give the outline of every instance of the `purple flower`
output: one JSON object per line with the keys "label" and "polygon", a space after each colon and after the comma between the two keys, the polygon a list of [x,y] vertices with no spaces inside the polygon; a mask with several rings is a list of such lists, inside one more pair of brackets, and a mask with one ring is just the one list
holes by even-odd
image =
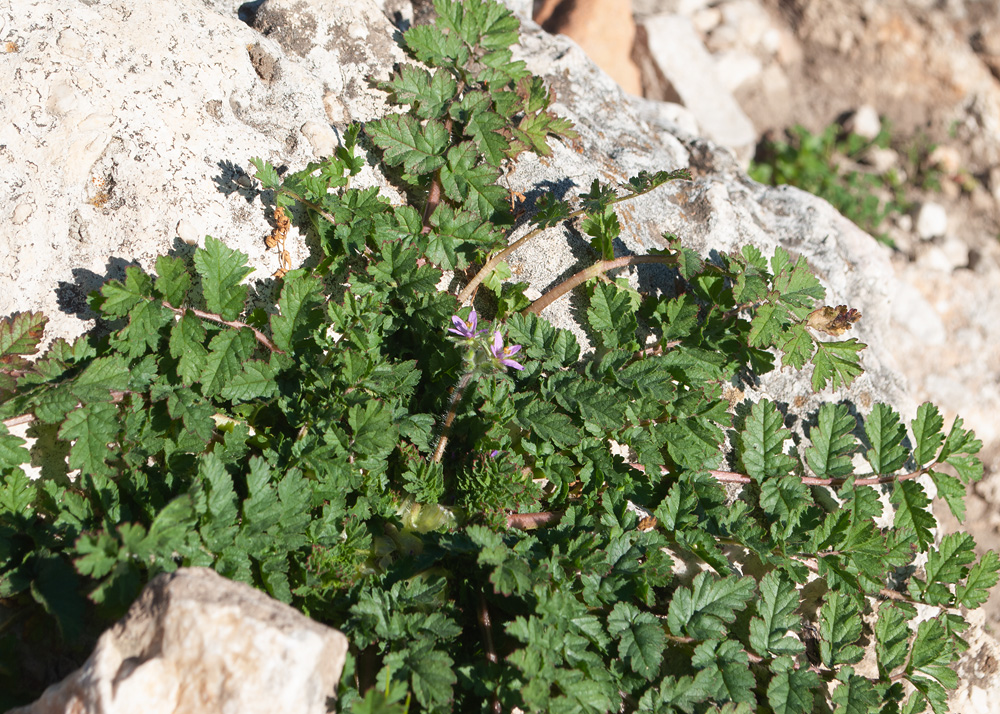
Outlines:
{"label": "purple flower", "polygon": [[509,358],[521,350],[521,345],[510,345],[506,347],[503,346],[502,338],[500,332],[494,332],[493,343],[490,349],[493,357],[503,365],[508,367],[512,367],[522,371],[524,367],[516,361]]}
{"label": "purple flower", "polygon": [[455,326],[454,328],[449,328],[447,331],[467,339],[473,338],[486,330],[477,330],[477,315],[474,308],[470,313],[468,320],[464,320],[457,315],[452,317],[452,321]]}

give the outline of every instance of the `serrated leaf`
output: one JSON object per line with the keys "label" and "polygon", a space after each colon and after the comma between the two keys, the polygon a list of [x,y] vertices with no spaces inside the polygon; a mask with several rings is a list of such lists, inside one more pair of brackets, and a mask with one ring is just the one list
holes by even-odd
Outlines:
{"label": "serrated leaf", "polygon": [[196,250],[193,259],[196,270],[202,279],[202,288],[208,311],[216,313],[226,320],[236,320],[243,310],[247,295],[247,287],[241,283],[254,270],[246,265],[247,255],[239,251],[230,249],[223,242],[206,235],[205,247]]}
{"label": "serrated leaf", "polygon": [[811,445],[805,452],[806,460],[810,468],[818,478],[835,478],[847,476],[854,471],[850,455],[857,449],[857,442],[851,431],[857,426],[855,419],[849,412],[846,404],[824,403],[819,410],[817,426],[811,427],[809,433]]}
{"label": "serrated leaf", "polygon": [[262,184],[265,189],[277,189],[281,187],[282,182],[280,176],[271,164],[258,157],[252,157],[249,162],[257,169],[255,176]]}
{"label": "serrated leaf", "polygon": [[20,357],[35,354],[41,341],[48,318],[39,312],[19,312],[0,320],[0,369],[12,364],[21,364]]}
{"label": "serrated leaf", "polygon": [[31,456],[29,451],[22,446],[28,442],[21,438],[10,434],[7,428],[0,421],[0,471],[12,469],[30,461]]}
{"label": "serrated leaf", "polygon": [[863,648],[854,644],[861,636],[863,623],[857,606],[852,599],[838,592],[832,591],[826,595],[819,614],[820,624],[820,659],[828,668],[840,664],[852,664],[860,661],[864,654]]}
{"label": "serrated leaf", "polygon": [[798,640],[787,635],[789,631],[798,629],[800,618],[794,613],[799,604],[799,595],[793,583],[780,571],[775,570],[766,574],[760,581],[760,598],[756,606],[757,614],[750,622],[749,641],[754,650],[762,657],[799,654],[804,650],[804,645]]}
{"label": "serrated leaf", "polygon": [[815,301],[825,298],[825,291],[818,279],[809,269],[806,259],[802,256],[798,256],[794,263],[787,251],[778,246],[771,260],[771,270],[773,275],[772,286],[779,293],[781,302],[791,308],[799,318],[805,316],[805,311],[813,305]]}
{"label": "serrated leaf", "polygon": [[[909,649],[908,645],[911,632],[907,624],[912,614],[908,614],[904,609],[891,603],[885,602],[880,605],[874,631],[876,639],[876,653],[880,673],[883,677],[887,677],[905,662]],[[913,606],[907,606],[911,611]]]}
{"label": "serrated leaf", "polygon": [[782,353],[782,364],[801,370],[813,356],[815,349],[815,343],[812,337],[802,325],[792,324],[787,327],[784,333],[778,340],[777,345]]}
{"label": "serrated leaf", "polygon": [[249,358],[257,344],[253,334],[248,328],[238,329],[228,329],[217,334],[210,342],[199,379],[202,384],[205,397],[219,394],[242,370],[243,362]]}
{"label": "serrated leaf", "polygon": [[660,620],[651,614],[640,611],[630,603],[619,602],[608,616],[607,625],[609,634],[618,641],[619,656],[626,662],[633,671],[651,681],[658,672],[662,659],[666,637]]}
{"label": "serrated leaf", "polygon": [[319,277],[312,275],[303,275],[296,271],[285,276],[285,280],[278,303],[279,314],[271,317],[271,330],[275,346],[287,352],[292,351],[295,344],[311,335],[318,327],[322,320],[322,312],[320,308],[323,297]]}
{"label": "serrated leaf", "polygon": [[969,571],[965,582],[957,585],[955,589],[955,601],[957,605],[971,609],[977,608],[988,599],[990,589],[997,584],[1000,567],[1000,559],[994,551],[989,550],[981,558]]}
{"label": "serrated leaf", "polygon": [[511,143],[498,132],[506,126],[502,118],[494,112],[483,109],[473,113],[468,117],[465,127],[465,133],[474,139],[481,153],[489,164],[493,166],[500,166],[505,159]]}
{"label": "serrated leaf", "polygon": [[[955,583],[964,578],[968,571],[967,565],[975,560],[974,548],[975,543],[971,535],[967,533],[950,533],[943,537],[939,547],[930,549],[925,567],[926,580],[928,584],[940,583],[946,586]],[[944,602],[936,602],[931,604],[946,604],[951,598],[951,594],[945,587],[944,594],[946,598]]]}
{"label": "serrated leaf", "polygon": [[744,609],[754,594],[754,582],[752,578],[717,578],[704,571],[695,576],[690,587],[679,587],[669,605],[667,621],[670,630],[676,636],[690,636],[699,639],[720,638],[725,636],[725,624],[731,624],[736,618],[735,612]]}
{"label": "serrated leaf", "polygon": [[199,318],[190,312],[185,312],[181,318],[172,326],[169,342],[169,350],[172,357],[178,360],[177,372],[186,384],[192,384],[199,380],[205,365],[208,352],[203,343],[206,336],[206,331]]}
{"label": "serrated leaf", "polygon": [[790,319],[787,308],[781,305],[772,303],[766,303],[757,307],[751,320],[751,329],[748,336],[749,344],[754,347],[768,347],[775,344],[786,326],[790,323]]}
{"label": "serrated leaf", "polygon": [[943,420],[936,406],[929,403],[923,403],[918,409],[916,417],[911,423],[916,446],[913,450],[913,457],[918,467],[925,466],[933,461],[944,439],[942,431],[943,425]]}
{"label": "serrated leaf", "polygon": [[783,417],[774,404],[767,399],[763,399],[753,406],[740,436],[741,457],[747,470],[747,474],[759,482],[771,478],[788,474],[795,465],[795,460],[783,452],[784,442],[790,436],[790,432],[783,428]]}
{"label": "serrated leaf", "polygon": [[555,405],[535,399],[527,402],[518,408],[516,416],[517,423],[523,428],[532,432],[540,439],[546,441],[551,441],[560,446],[572,446],[580,441],[580,435],[578,430],[567,415],[558,412]]}
{"label": "serrated leaf", "polygon": [[864,425],[871,447],[866,453],[866,457],[875,474],[891,474],[905,464],[907,454],[902,442],[907,435],[897,413],[886,405],[877,403],[866,419]]}
{"label": "serrated leaf", "polygon": [[[809,714],[814,711],[814,693],[819,689],[821,682],[819,675],[808,669],[792,669],[789,662],[789,667],[778,672],[772,678],[767,691],[768,702],[775,714]],[[781,658],[786,662],[791,658]]]}
{"label": "serrated leaf", "polygon": [[424,69],[408,64],[402,66],[399,73],[384,86],[394,94],[397,103],[415,105],[416,116],[426,119],[438,117],[444,113],[446,106],[455,98],[457,86],[454,78],[446,72],[431,73]]}
{"label": "serrated leaf", "polygon": [[912,530],[920,551],[924,551],[933,540],[932,530],[936,525],[936,521],[928,509],[930,501],[921,485],[916,480],[896,480],[894,484],[891,501],[897,508],[894,518],[894,526],[898,529],[905,529]]}
{"label": "serrated leaf", "polygon": [[433,119],[422,125],[414,117],[407,114],[393,114],[366,125],[366,131],[376,145],[384,150],[383,158],[389,166],[396,166],[402,164],[406,172],[416,175],[427,174],[443,166],[445,162],[444,155],[449,143],[448,131],[442,123]]}
{"label": "serrated leaf", "polygon": [[158,276],[155,282],[155,288],[171,306],[180,308],[186,300],[191,281],[191,277],[183,261],[177,257],[163,255],[157,258],[155,269]]}
{"label": "serrated leaf", "polygon": [[215,411],[211,405],[199,399],[197,395],[189,389],[179,389],[169,394],[167,398],[167,406],[168,412],[173,419],[180,419],[185,429],[195,436],[203,446],[211,439],[215,428],[213,417]]}
{"label": "serrated leaf", "polygon": [[752,703],[756,700],[753,693],[754,677],[749,668],[749,659],[738,642],[731,640],[707,640],[696,647],[691,662],[694,668],[706,670],[715,676],[706,677],[706,685],[710,681],[714,689],[713,697],[724,701],[728,699],[738,703]]}
{"label": "serrated leaf", "polygon": [[118,411],[115,405],[104,403],[92,403],[72,412],[60,428],[59,438],[74,441],[70,449],[69,464],[71,468],[78,468],[88,474],[110,474],[111,470],[106,461],[112,454],[108,444],[115,440],[119,431]]}
{"label": "serrated leaf", "polygon": [[222,398],[231,400],[235,403],[250,401],[254,399],[274,397],[277,392],[276,375],[272,366],[267,362],[260,360],[249,360],[243,363],[241,371],[234,375],[230,379],[221,389],[219,394]]}
{"label": "serrated leaf", "polygon": [[874,714],[879,710],[882,703],[882,698],[869,679],[854,674],[853,668],[846,667],[836,676],[840,683],[834,691],[832,697],[832,702],[837,706],[833,714]]}
{"label": "serrated leaf", "polygon": [[485,163],[478,163],[478,152],[474,143],[468,140],[450,148],[447,154],[447,163],[441,168],[440,175],[441,184],[447,197],[461,204],[463,208],[472,212],[484,220],[492,219],[496,222],[497,215],[503,216],[506,211],[507,191],[496,183],[499,178],[499,170]]}
{"label": "serrated leaf", "polygon": [[463,2],[459,0],[435,0],[435,8],[438,14],[437,24],[457,34],[468,45],[491,50],[504,49],[517,42],[520,23],[507,7],[498,2]]}
{"label": "serrated leaf", "polygon": [[139,267],[129,266],[126,270],[126,278],[124,283],[114,280],[107,282],[100,290],[103,300],[100,304],[100,310],[104,315],[114,318],[123,317],[136,305],[141,301],[148,299],[152,296],[153,283],[151,277],[144,273]]}
{"label": "serrated leaf", "polygon": [[631,298],[627,292],[605,283],[598,283],[595,287],[586,313],[591,327],[599,332],[604,345],[612,349],[630,344],[635,338],[637,324]]}
{"label": "serrated leaf", "polygon": [[96,359],[75,379],[70,388],[74,395],[82,402],[110,402],[112,398],[111,391],[126,391],[130,375],[127,361],[120,354]]}
{"label": "serrated leaf", "polygon": [[867,348],[866,344],[858,342],[855,337],[845,341],[835,342],[816,342],[816,351],[811,360],[814,367],[812,382],[813,389],[818,392],[824,389],[828,383],[835,389],[842,387],[848,387],[863,370],[860,364],[860,350]]}
{"label": "serrated leaf", "polygon": [[127,326],[117,334],[112,336],[111,342],[116,349],[127,354],[130,359],[134,359],[148,352],[154,352],[158,350],[161,337],[160,329],[172,320],[173,313],[159,303],[149,300],[144,300],[137,303],[128,314],[129,321]]}

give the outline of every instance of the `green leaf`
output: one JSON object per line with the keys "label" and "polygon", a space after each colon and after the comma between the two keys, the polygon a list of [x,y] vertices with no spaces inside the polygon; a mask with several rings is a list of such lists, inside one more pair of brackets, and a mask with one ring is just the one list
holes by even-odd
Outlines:
{"label": "green leaf", "polygon": [[599,282],[595,287],[587,313],[589,323],[593,329],[599,332],[604,346],[611,348],[624,347],[634,341],[637,324],[631,297],[628,292],[619,289],[615,286]]}
{"label": "green leaf", "polygon": [[310,337],[322,322],[322,313],[321,306],[323,299],[320,279],[312,275],[303,275],[296,270],[285,276],[285,280],[278,303],[279,315],[271,316],[271,330],[275,346],[289,353],[296,344]]}
{"label": "green leaf", "polygon": [[170,355],[178,360],[177,373],[186,384],[192,384],[198,381],[205,367],[208,351],[203,344],[206,336],[206,331],[200,319],[187,310],[171,329],[169,344]]}
{"label": "green leaf", "polygon": [[709,640],[697,646],[690,664],[697,669],[704,669],[714,676],[706,677],[706,684],[710,682],[714,688],[713,697],[722,701],[731,700],[735,702],[754,703],[755,699],[753,692],[755,682],[753,674],[749,670],[749,658],[738,642],[731,640]]}
{"label": "green leaf", "polygon": [[530,400],[519,406],[516,416],[517,423],[524,429],[532,432],[540,439],[553,442],[560,446],[572,446],[579,442],[581,436],[568,416],[558,412],[554,404],[535,399]]}
{"label": "green leaf", "polygon": [[933,541],[932,529],[936,526],[936,521],[928,509],[930,501],[921,485],[916,480],[894,481],[891,501],[897,508],[894,518],[894,526],[898,529],[908,529],[912,531],[920,551],[924,551]]}
{"label": "green leaf", "polygon": [[957,605],[971,609],[977,608],[988,599],[990,590],[998,581],[998,571],[1000,571],[1000,559],[994,551],[989,550],[981,558],[969,571],[965,583],[958,584],[955,589],[955,601]]}
{"label": "green leaf", "polygon": [[231,400],[235,403],[245,402],[261,398],[270,398],[276,395],[277,391],[276,374],[273,367],[267,362],[260,360],[247,360],[242,365],[242,370],[230,378],[222,387],[219,394],[222,398]]}
{"label": "green leaf", "polygon": [[608,617],[607,625],[609,634],[619,642],[618,647],[619,656],[636,673],[651,681],[658,674],[666,639],[665,633],[659,619],[648,613],[640,611],[630,603],[618,602]]}
{"label": "green leaf", "polygon": [[483,109],[472,113],[468,118],[465,127],[465,133],[474,139],[481,153],[485,158],[487,163],[498,168],[506,158],[506,154],[511,143],[498,132],[506,126],[504,120],[494,112]]}
{"label": "green leaf", "polygon": [[817,426],[811,428],[809,434],[812,443],[805,453],[807,463],[818,478],[834,478],[845,477],[853,472],[851,454],[857,449],[857,442],[851,431],[858,425],[845,404],[824,403],[819,410]]}
{"label": "green leaf", "polygon": [[24,439],[10,434],[6,426],[0,421],[0,471],[5,471],[19,466],[24,463],[28,463],[31,457],[29,451],[22,446],[27,443]]}
{"label": "green leaf", "polygon": [[825,596],[823,605],[820,610],[820,659],[828,667],[843,664],[853,664],[861,660],[864,654],[863,648],[854,644],[861,637],[863,624],[857,604],[850,597],[832,590]]}
{"label": "green leaf", "polygon": [[443,115],[448,104],[455,98],[457,85],[454,79],[446,72],[431,73],[424,69],[408,64],[402,66],[401,70],[383,87],[392,92],[397,103],[414,105],[416,116],[425,119],[436,118]]}
{"label": "green leaf", "polygon": [[581,223],[581,229],[593,238],[591,245],[603,260],[614,260],[614,240],[622,233],[617,214],[612,206],[607,206],[602,209],[587,214]]}
{"label": "green leaf", "polygon": [[472,212],[484,220],[496,220],[506,214],[507,191],[496,183],[500,175],[497,169],[485,163],[478,163],[478,151],[474,142],[468,141],[448,149],[446,165],[441,168],[440,175],[441,185],[447,197],[460,204],[465,209]]}
{"label": "green leaf", "polygon": [[242,312],[247,295],[247,287],[241,283],[254,270],[246,265],[247,255],[239,251],[230,249],[220,240],[207,236],[205,242],[205,247],[195,251],[194,262],[196,270],[202,279],[202,288],[208,311],[218,314],[225,320],[236,320]]}
{"label": "green leaf", "polygon": [[733,622],[736,617],[735,612],[744,609],[754,594],[754,580],[748,577],[742,578],[733,577],[718,579],[704,571],[695,576],[690,587],[680,587],[675,593],[668,609],[667,623],[674,636],[690,636],[698,639],[721,638],[725,636],[725,625]]}
{"label": "green leaf", "polygon": [[774,345],[790,320],[787,308],[781,305],[770,303],[766,303],[756,308],[754,315],[751,321],[751,329],[748,336],[749,344],[754,347],[768,347]]}
{"label": "green leaf", "polygon": [[388,165],[395,166],[402,164],[406,172],[415,175],[427,174],[443,166],[445,162],[444,154],[449,144],[448,132],[442,123],[433,119],[422,125],[414,117],[407,114],[393,114],[366,125],[366,131],[376,145],[384,150],[383,158]]}
{"label": "green leaf", "polygon": [[863,370],[860,365],[860,357],[858,353],[868,345],[858,342],[855,337],[845,341],[833,342],[816,342],[816,352],[812,358],[813,370],[812,385],[814,391],[820,391],[826,387],[828,383],[835,389],[842,387],[848,387]]}
{"label": "green leaf", "polygon": [[157,258],[155,269],[158,276],[155,282],[155,288],[171,306],[180,308],[186,300],[191,281],[191,276],[183,262],[180,258],[164,255]]}
{"label": "green leaf", "polygon": [[375,458],[384,458],[395,447],[397,436],[397,428],[392,422],[392,411],[389,406],[381,402],[372,400],[365,403],[364,408],[360,405],[352,405],[348,412],[348,422],[353,433],[352,443],[359,452]]}
{"label": "green leaf", "polygon": [[123,317],[139,303],[152,297],[153,280],[139,268],[134,266],[128,266],[126,270],[126,279],[124,284],[116,280],[108,281],[100,290],[103,300],[100,304],[100,311],[106,316],[113,318]]}
{"label": "green leaf", "polygon": [[966,566],[975,560],[974,548],[976,544],[969,533],[950,533],[943,537],[939,547],[930,549],[925,567],[926,581],[929,589],[935,584],[940,584],[939,597],[934,599],[930,604],[948,604],[952,597],[947,585],[956,583],[965,577],[969,570]]}
{"label": "green leaf", "polygon": [[256,340],[251,330],[244,328],[239,330],[229,329],[225,330],[214,336],[209,344],[209,353],[204,359],[204,364],[199,379],[203,386],[203,393],[207,396],[218,394],[239,374],[243,373],[243,364],[251,355],[256,345]]}
{"label": "green leaf", "polygon": [[280,188],[282,184],[280,176],[272,165],[258,157],[253,157],[250,160],[257,170],[255,176],[262,184],[263,188],[274,190]]}
{"label": "green leaf", "polygon": [[169,394],[167,398],[167,404],[168,412],[173,419],[181,419],[185,429],[195,436],[203,447],[211,438],[215,428],[215,423],[212,417],[215,412],[211,405],[202,401],[191,389],[180,389]]}
{"label": "green leaf", "polygon": [[382,674],[391,672],[393,677],[409,678],[411,689],[417,701],[429,710],[437,711],[453,699],[453,689],[457,681],[452,658],[447,653],[425,647],[413,651],[393,652],[386,656],[385,663],[376,686],[385,689],[386,679]]}
{"label": "green leaf", "polygon": [[41,341],[48,318],[39,312],[19,312],[0,320],[0,369],[15,364],[19,365],[23,362],[19,358],[23,356],[35,354]]}
{"label": "green leaf", "polygon": [[908,605],[902,607],[888,602],[883,602],[878,608],[878,618],[875,625],[874,631],[876,639],[876,655],[881,677],[887,677],[896,669],[904,664],[909,650],[908,644],[911,633],[907,621],[915,614],[912,607]]}
{"label": "green leaf", "polygon": [[435,0],[435,8],[438,14],[437,23],[442,27],[454,32],[467,44],[489,50],[506,49],[517,42],[520,24],[516,17],[501,2],[463,2],[459,0]]}
{"label": "green leaf", "polygon": [[801,319],[810,310],[816,301],[825,298],[825,291],[818,279],[810,270],[806,259],[799,255],[793,264],[791,257],[782,247],[777,247],[771,261],[771,270],[773,275],[772,286],[779,294],[781,303],[789,307]]}
{"label": "green leaf", "polygon": [[852,667],[845,667],[837,674],[837,679],[840,683],[834,691],[831,701],[837,706],[833,714],[876,714],[880,709],[882,702],[882,698],[869,679],[856,675]]}
{"label": "green leaf", "polygon": [[798,639],[788,636],[789,630],[798,630],[800,618],[794,613],[799,604],[799,595],[794,585],[781,571],[773,570],[765,575],[760,582],[760,598],[756,607],[758,616],[750,621],[749,640],[751,646],[762,657],[799,654],[804,651],[804,646]]}
{"label": "green leaf", "polygon": [[944,436],[942,432],[943,420],[936,406],[929,403],[923,403],[918,409],[916,417],[911,423],[916,445],[913,451],[913,457],[918,467],[922,467],[932,462],[944,440]]}
{"label": "green leaf", "polygon": [[116,440],[120,426],[117,406],[105,403],[92,403],[72,412],[60,428],[59,437],[66,440],[75,440],[70,450],[69,463],[71,468],[78,468],[89,474],[110,474],[111,470],[107,463],[112,453],[109,447],[109,443]]}
{"label": "green leaf", "polygon": [[866,453],[866,457],[875,474],[892,474],[906,462],[907,453],[902,443],[907,434],[897,413],[885,404],[876,404],[866,419],[864,425],[871,447]]}
{"label": "green leaf", "polygon": [[818,674],[808,669],[793,669],[790,657],[783,657],[774,662],[774,668],[778,671],[771,680],[767,692],[768,702],[775,714],[809,714],[814,711],[814,694],[820,687],[821,682]]}
{"label": "green leaf", "polygon": [[788,474],[795,465],[795,460],[783,452],[784,442],[790,436],[790,432],[783,428],[783,417],[774,404],[767,399],[763,399],[753,406],[740,436],[741,457],[747,470],[747,474],[759,482],[771,478]]}
{"label": "green leaf", "polygon": [[782,353],[782,364],[801,370],[813,356],[815,349],[815,343],[813,338],[801,324],[790,324],[778,339],[777,344]]}

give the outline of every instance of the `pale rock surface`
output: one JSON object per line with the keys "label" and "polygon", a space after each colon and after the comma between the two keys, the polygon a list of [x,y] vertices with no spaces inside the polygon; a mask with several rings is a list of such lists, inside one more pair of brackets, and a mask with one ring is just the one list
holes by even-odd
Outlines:
{"label": "pale rock surface", "polygon": [[325,714],[329,698],[335,697],[348,647],[347,639],[339,632],[314,621],[248,585],[231,581],[206,568],[187,568],[153,578],[124,618],[101,636],[92,655],[79,670],[48,690],[32,705],[12,710],[8,714],[271,714],[290,711],[299,714]]}
{"label": "pale rock surface", "polygon": [[916,230],[919,237],[923,240],[928,240],[945,235],[948,225],[948,218],[946,210],[941,204],[931,201],[921,204],[916,217]]}
{"label": "pale rock surface", "polygon": [[648,97],[680,103],[690,110],[698,122],[705,137],[720,145],[731,148],[744,163],[748,163],[753,154],[756,143],[756,133],[754,127],[717,74],[714,61],[702,42],[689,18],[679,15],[658,15],[644,18],[641,24],[637,49]]}
{"label": "pale rock surface", "polygon": [[876,109],[869,104],[865,104],[855,110],[844,123],[844,127],[845,131],[853,133],[870,140],[874,139],[881,132],[881,120]]}

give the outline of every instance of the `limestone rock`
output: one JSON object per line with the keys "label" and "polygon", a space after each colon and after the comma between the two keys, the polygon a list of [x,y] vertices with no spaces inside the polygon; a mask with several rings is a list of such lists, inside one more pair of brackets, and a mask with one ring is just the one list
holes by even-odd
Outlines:
{"label": "limestone rock", "polygon": [[680,15],[659,15],[645,18],[640,26],[638,51],[648,97],[677,102],[688,108],[697,120],[705,137],[720,145],[731,148],[742,161],[749,162],[756,144],[756,133],[753,126],[717,74],[715,64],[690,20]]}
{"label": "limestone rock", "polygon": [[122,621],[102,635],[92,655],[76,673],[49,689],[32,705],[13,710],[8,714],[214,714],[225,712],[272,714],[276,712],[326,713],[328,699],[335,696],[347,650],[347,640],[340,632],[319,624],[249,586],[226,579],[207,568],[188,568],[153,578]]}

